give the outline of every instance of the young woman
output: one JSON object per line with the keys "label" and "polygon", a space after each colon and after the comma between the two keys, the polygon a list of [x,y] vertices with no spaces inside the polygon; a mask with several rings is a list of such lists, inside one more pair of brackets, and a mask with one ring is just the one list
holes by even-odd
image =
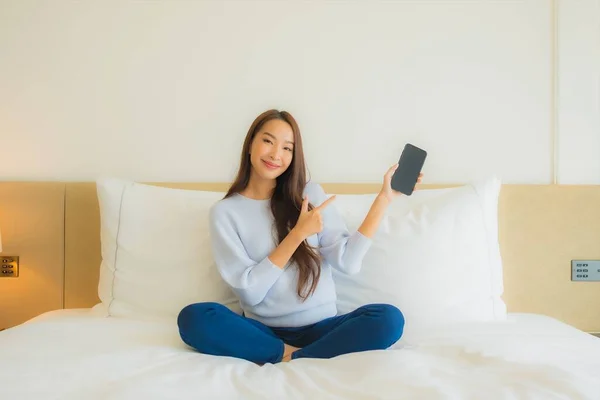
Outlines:
{"label": "young woman", "polygon": [[280,362],[300,358],[329,358],[348,353],[388,348],[401,337],[404,325],[403,315],[396,307],[385,304],[365,305],[345,315],[337,315],[335,290],[331,267],[349,274],[357,273],[386,208],[399,193],[391,189],[390,182],[397,165],[392,166],[384,176],[383,185],[357,232],[349,233],[342,218],[331,204],[336,196],[328,198],[319,184],[306,182],[306,168],[300,131],[294,118],[285,111],[269,110],[257,117],[250,127],[243,145],[240,166],[236,179],[223,199],[213,206],[210,213],[210,231],[214,257],[221,276],[238,297],[244,313],[240,316],[219,303],[198,303],[187,306],[179,313],[178,324],[181,337],[186,344],[205,354],[242,358],[259,364]]}

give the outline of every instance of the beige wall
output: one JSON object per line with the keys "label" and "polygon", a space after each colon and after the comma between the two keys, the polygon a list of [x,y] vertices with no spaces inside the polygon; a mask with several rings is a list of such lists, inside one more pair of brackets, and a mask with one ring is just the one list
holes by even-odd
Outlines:
{"label": "beige wall", "polygon": [[[460,0],[430,1],[268,1],[246,0],[160,1],[52,1],[8,0],[0,1],[0,142],[10,147],[0,171],[0,180],[45,180],[92,181],[102,174],[146,181],[231,181],[243,138],[253,118],[268,107],[292,110],[302,128],[309,166],[314,179],[323,182],[378,182],[389,166],[396,161],[406,140],[429,150],[425,171],[429,183],[463,182],[495,172],[507,183],[549,183],[552,176],[553,67],[553,1],[537,0],[512,1]],[[571,164],[561,183],[584,176],[586,183],[600,183],[600,178],[590,146],[599,142],[565,120],[560,146],[577,147],[587,157],[566,157]],[[575,49],[584,65],[593,65],[592,41]],[[562,1],[563,8],[572,3],[594,23],[593,8],[579,1]],[[594,87],[593,76],[577,73],[583,79],[581,89]],[[580,27],[574,23],[561,26],[561,33]],[[567,50],[573,40],[563,40],[560,48]],[[562,64],[560,71],[568,74],[569,64]],[[590,106],[589,121],[596,116]]]}
{"label": "beige wall", "polygon": [[498,173],[505,183],[551,183],[554,169],[561,184],[600,184],[600,72],[600,0],[442,1],[268,1],[246,0],[160,1],[63,1],[2,0],[0,6],[0,145],[11,149],[3,154],[0,180],[46,180],[93,181],[101,174],[147,181],[230,181],[237,163],[241,141],[254,116],[268,107],[288,108],[297,117],[304,134],[309,165],[315,180],[335,182],[378,182],[384,171],[397,159],[405,140],[427,148],[431,155],[425,167],[428,183],[465,182],[480,174]]}

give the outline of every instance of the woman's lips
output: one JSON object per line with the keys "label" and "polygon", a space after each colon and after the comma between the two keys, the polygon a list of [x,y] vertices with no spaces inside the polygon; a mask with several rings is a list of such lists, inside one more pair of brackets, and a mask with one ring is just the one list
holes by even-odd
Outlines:
{"label": "woman's lips", "polygon": [[266,161],[262,160],[263,162],[267,167],[267,168],[271,169],[275,169],[279,168],[279,165],[273,164]]}

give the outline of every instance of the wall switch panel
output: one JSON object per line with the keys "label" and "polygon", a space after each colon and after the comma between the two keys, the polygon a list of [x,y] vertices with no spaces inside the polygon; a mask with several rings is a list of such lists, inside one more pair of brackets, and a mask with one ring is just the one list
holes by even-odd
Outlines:
{"label": "wall switch panel", "polygon": [[4,255],[0,254],[0,278],[9,277],[19,277],[19,256],[12,256]]}
{"label": "wall switch panel", "polygon": [[600,260],[572,260],[571,281],[600,281]]}

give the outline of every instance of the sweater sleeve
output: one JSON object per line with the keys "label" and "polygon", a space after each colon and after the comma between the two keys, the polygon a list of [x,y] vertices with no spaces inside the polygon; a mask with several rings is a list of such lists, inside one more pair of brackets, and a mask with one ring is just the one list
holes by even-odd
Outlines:
{"label": "sweater sleeve", "polygon": [[[342,272],[349,274],[355,274],[359,272],[361,268],[363,259],[371,245],[372,239],[368,238],[358,231],[350,233],[347,228],[342,216],[336,208],[334,203],[322,210],[323,224],[323,230],[318,234],[320,251],[324,259],[334,268]],[[321,186],[316,183],[311,185],[308,191],[309,201],[316,206],[321,204],[328,198]]]}
{"label": "sweater sleeve", "polygon": [[234,221],[230,215],[217,207],[213,207],[210,212],[209,223],[213,255],[218,269],[221,276],[243,303],[254,306],[262,302],[269,290],[283,273],[284,269],[280,268],[271,262],[268,256],[259,262],[252,260],[247,253],[235,227]]}

